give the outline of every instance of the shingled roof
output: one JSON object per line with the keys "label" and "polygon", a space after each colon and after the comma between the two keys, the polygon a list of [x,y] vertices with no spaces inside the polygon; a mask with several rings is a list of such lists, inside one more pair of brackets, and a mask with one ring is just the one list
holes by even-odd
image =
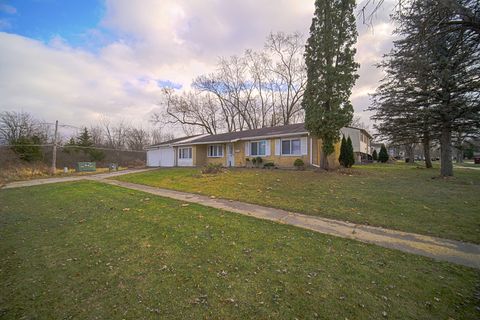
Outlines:
{"label": "shingled roof", "polygon": [[[304,123],[295,124],[280,126],[270,127],[266,127],[258,129],[249,130],[232,132],[214,135],[209,135],[200,137],[196,139],[189,141],[189,144],[199,144],[217,142],[228,142],[232,141],[258,137],[280,136],[292,134],[292,135],[299,134],[304,134],[308,133],[304,127]],[[182,142],[177,143],[181,144]]]}
{"label": "shingled roof", "polygon": [[148,148],[155,148],[163,146],[168,146],[174,144],[180,143],[184,141],[187,142],[187,141],[191,141],[198,137],[204,136],[204,134],[196,134],[198,135],[188,136],[182,137],[173,139],[149,146]]}

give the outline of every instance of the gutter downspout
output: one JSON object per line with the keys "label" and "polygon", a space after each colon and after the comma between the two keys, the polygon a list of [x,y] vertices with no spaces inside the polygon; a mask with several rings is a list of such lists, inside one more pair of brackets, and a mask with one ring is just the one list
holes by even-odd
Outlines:
{"label": "gutter downspout", "polygon": [[320,166],[316,164],[313,163],[313,140],[310,134],[309,133],[310,141],[310,164],[315,167],[318,168],[320,168]]}

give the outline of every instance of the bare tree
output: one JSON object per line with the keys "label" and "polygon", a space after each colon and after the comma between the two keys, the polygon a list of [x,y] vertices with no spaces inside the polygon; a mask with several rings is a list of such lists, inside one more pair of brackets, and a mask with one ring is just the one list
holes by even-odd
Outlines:
{"label": "bare tree", "polygon": [[151,121],[156,124],[179,124],[183,126],[190,126],[198,128],[211,134],[216,134],[221,124],[218,118],[219,116],[219,110],[218,105],[209,94],[203,95],[193,92],[187,92],[180,94],[175,93],[173,89],[164,88],[163,91],[163,100],[159,103],[165,107],[165,113],[154,113],[152,116]]}
{"label": "bare tree", "polygon": [[369,130],[369,126],[362,121],[360,116],[354,116],[350,125],[351,126],[357,128],[363,129],[365,130]]}
{"label": "bare tree", "polygon": [[147,147],[150,142],[150,136],[149,132],[141,127],[132,127],[128,130],[127,139],[127,145],[130,150],[144,150],[146,146]]}
{"label": "bare tree", "polygon": [[107,147],[117,149],[124,149],[126,146],[128,132],[130,127],[124,120],[120,120],[120,121],[114,125],[108,117],[104,116],[101,120],[101,125],[103,128],[104,133]]}
{"label": "bare tree", "polygon": [[303,117],[301,105],[307,78],[306,69],[303,56],[305,40],[302,34],[298,33],[287,34],[282,32],[278,32],[269,34],[265,47],[267,52],[272,58],[274,63],[272,67],[269,71],[275,76],[272,79],[281,115],[282,124],[285,125],[296,122]]}
{"label": "bare tree", "polygon": [[158,144],[162,142],[174,139],[174,135],[171,133],[165,133],[159,128],[152,128],[149,135],[150,137],[150,144]]}
{"label": "bare tree", "polygon": [[20,138],[36,136],[42,140],[42,142],[46,142],[47,137],[45,136],[46,132],[43,132],[44,127],[40,125],[39,121],[34,118],[31,114],[24,112],[6,111],[0,113],[0,143],[4,144],[8,143],[12,143]]}

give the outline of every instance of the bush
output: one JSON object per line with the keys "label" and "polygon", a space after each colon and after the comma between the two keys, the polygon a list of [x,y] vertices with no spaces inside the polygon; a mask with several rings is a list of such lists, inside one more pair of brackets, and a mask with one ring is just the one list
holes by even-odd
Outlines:
{"label": "bush", "polygon": [[372,155],[372,159],[375,161],[379,160],[378,159],[378,157],[376,149],[374,149]]}
{"label": "bush", "polygon": [[256,161],[252,162],[255,164],[255,162],[258,168],[261,164],[262,164],[263,160],[261,157],[257,157],[253,159]]}
{"label": "bush", "polygon": [[41,145],[41,140],[36,136],[31,137],[22,137],[13,141],[12,144],[13,145],[12,150],[18,155],[20,159],[27,162],[31,162],[38,161],[43,159],[43,154],[41,148],[37,145]]}
{"label": "bush", "polygon": [[382,144],[380,152],[378,157],[380,162],[385,163],[389,160],[388,152],[387,151],[385,145]]}
{"label": "bush", "polygon": [[303,170],[305,169],[305,165],[303,160],[299,158],[294,161],[294,165],[297,170]]}
{"label": "bush", "polygon": [[264,164],[264,168],[270,169],[275,167],[274,162],[268,162]]}
{"label": "bush", "polygon": [[203,173],[201,174],[215,174],[223,172],[223,168],[221,164],[214,164],[210,163],[202,168],[201,172]]}

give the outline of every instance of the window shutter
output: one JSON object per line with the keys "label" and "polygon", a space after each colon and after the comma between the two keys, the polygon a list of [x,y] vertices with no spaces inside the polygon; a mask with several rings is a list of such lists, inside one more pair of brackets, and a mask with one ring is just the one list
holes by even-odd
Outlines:
{"label": "window shutter", "polygon": [[307,155],[308,153],[308,138],[306,137],[302,137],[301,140],[301,151],[302,155]]}
{"label": "window shutter", "polygon": [[247,140],[244,145],[245,145],[245,156],[249,156],[250,154],[250,144]]}
{"label": "window shutter", "polygon": [[275,139],[275,155],[281,155],[281,139]]}
{"label": "window shutter", "polygon": [[266,140],[266,156],[270,156],[271,152],[270,143],[271,141],[270,140]]}

